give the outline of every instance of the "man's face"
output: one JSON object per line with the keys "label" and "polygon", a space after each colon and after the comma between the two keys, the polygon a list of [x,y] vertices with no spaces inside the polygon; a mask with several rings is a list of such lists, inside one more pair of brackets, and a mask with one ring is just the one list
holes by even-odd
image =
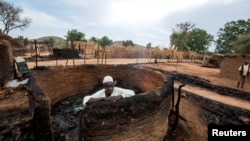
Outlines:
{"label": "man's face", "polygon": [[105,92],[106,96],[111,96],[112,92],[113,92],[114,84],[113,82],[106,82],[104,85]]}

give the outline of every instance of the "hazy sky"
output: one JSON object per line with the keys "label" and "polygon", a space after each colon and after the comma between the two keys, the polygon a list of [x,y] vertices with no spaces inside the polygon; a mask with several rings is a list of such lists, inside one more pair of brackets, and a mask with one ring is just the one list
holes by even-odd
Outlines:
{"label": "hazy sky", "polygon": [[[85,34],[86,40],[93,36],[99,38],[106,36],[114,41],[121,40],[131,40],[135,43],[145,46],[150,42],[153,46],[168,47],[170,42],[169,38],[173,30],[178,23],[189,22],[195,24],[197,28],[205,30],[216,38],[219,28],[223,28],[225,23],[232,21],[236,21],[240,19],[246,20],[250,18],[250,0],[4,0],[22,8],[23,10],[22,16],[28,17],[32,18],[32,22],[28,28],[23,31],[18,29],[9,32],[9,35],[15,38],[21,35],[30,39],[33,39],[45,36],[58,36],[64,38],[69,30],[75,29]],[[213,46],[209,49],[213,51]],[[1,29],[2,27],[2,23],[0,23]]]}

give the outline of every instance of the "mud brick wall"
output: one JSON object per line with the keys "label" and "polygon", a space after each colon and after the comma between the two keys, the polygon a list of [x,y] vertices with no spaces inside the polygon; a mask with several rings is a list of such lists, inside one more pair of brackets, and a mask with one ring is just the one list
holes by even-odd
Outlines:
{"label": "mud brick wall", "polygon": [[53,56],[57,58],[62,58],[66,59],[79,58],[78,50],[70,49],[58,49],[54,48],[53,51]]}
{"label": "mud brick wall", "polygon": [[14,59],[11,45],[9,41],[5,40],[0,40],[0,85],[2,86],[7,82],[14,79],[15,72]]}
{"label": "mud brick wall", "polygon": [[243,64],[245,60],[248,60],[250,63],[250,56],[248,55],[225,55],[224,59],[221,64],[220,76],[228,78],[234,80],[238,81],[240,74],[239,76],[239,72],[238,70],[239,66]]}
{"label": "mud brick wall", "polygon": [[51,115],[51,105],[50,100],[46,93],[44,93],[42,89],[37,85],[36,81],[32,76],[29,80],[29,85],[28,89],[29,95],[29,108],[31,115],[32,118],[33,134],[36,141],[53,141],[54,139],[53,130],[52,132]]}

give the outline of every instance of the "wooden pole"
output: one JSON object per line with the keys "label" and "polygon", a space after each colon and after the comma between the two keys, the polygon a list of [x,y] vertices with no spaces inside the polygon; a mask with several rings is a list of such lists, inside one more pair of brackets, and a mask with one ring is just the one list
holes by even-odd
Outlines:
{"label": "wooden pole", "polygon": [[35,56],[36,60],[35,58],[36,62],[36,69],[38,65],[37,56],[38,58],[37,49],[38,49],[37,46],[37,42],[38,41],[34,40],[35,46],[35,51],[36,55]]}

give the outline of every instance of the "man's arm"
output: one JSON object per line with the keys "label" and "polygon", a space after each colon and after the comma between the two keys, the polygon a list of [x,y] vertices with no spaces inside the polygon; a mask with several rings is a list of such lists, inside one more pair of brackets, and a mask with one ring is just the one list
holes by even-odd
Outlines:
{"label": "man's arm", "polygon": [[116,95],[121,95],[123,98],[128,97],[134,96],[135,94],[135,92],[133,90],[121,88],[116,87],[116,89],[118,92],[117,91],[118,94]]}
{"label": "man's arm", "polygon": [[243,67],[241,64],[239,68],[238,68],[240,75],[242,75],[242,71]]}
{"label": "man's arm", "polygon": [[99,101],[104,100],[105,97],[104,90],[101,90],[97,92],[92,95],[85,96],[83,99],[83,106],[85,107],[87,103],[91,103]]}

